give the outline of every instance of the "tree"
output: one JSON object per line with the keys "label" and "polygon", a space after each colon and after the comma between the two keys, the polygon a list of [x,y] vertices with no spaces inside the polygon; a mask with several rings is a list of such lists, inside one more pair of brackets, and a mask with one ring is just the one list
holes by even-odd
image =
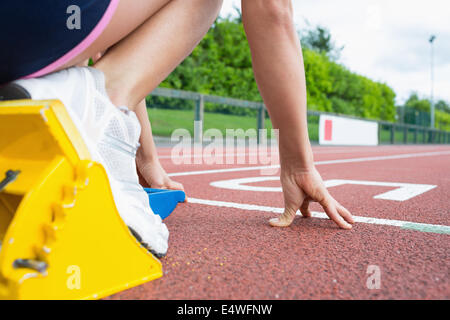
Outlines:
{"label": "tree", "polygon": [[437,110],[445,112],[450,114],[450,104],[443,100],[439,100],[435,105],[435,107]]}
{"label": "tree", "polygon": [[419,111],[430,112],[431,104],[429,100],[427,99],[420,99],[417,93],[413,92],[403,106],[408,107]]}
{"label": "tree", "polygon": [[335,42],[332,38],[330,31],[326,28],[319,25],[315,27],[310,27],[308,22],[309,27],[304,31],[299,33],[301,40],[303,46],[309,49],[320,53],[324,53],[327,57],[334,61],[338,60],[342,51],[344,48],[344,46],[338,48]]}
{"label": "tree", "polygon": [[[404,104],[403,106],[399,106],[398,108],[400,116],[400,120],[404,122],[404,123],[413,124],[424,126],[429,126],[431,121],[430,116],[431,103],[429,99],[421,98],[416,92],[412,92],[410,96]],[[435,105],[436,127],[445,130],[450,130],[450,108],[448,103],[443,100],[439,100]]]}

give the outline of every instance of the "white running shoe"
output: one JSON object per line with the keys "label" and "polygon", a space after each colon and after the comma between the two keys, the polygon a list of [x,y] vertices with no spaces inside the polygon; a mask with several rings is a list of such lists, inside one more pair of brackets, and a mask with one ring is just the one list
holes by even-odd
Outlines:
{"label": "white running shoe", "polygon": [[136,238],[150,251],[157,257],[162,257],[167,253],[169,232],[159,215],[155,215],[150,208],[147,194],[139,183],[136,167],[135,159],[141,128],[135,113],[125,107],[117,108],[110,100],[106,92],[103,72],[96,69],[87,67],[72,67],[40,78],[15,81],[9,85],[10,91],[19,92],[24,89],[29,93],[32,99],[58,99],[62,101],[85,142],[94,160],[101,163],[105,168],[108,175],[116,206],[122,218]]}

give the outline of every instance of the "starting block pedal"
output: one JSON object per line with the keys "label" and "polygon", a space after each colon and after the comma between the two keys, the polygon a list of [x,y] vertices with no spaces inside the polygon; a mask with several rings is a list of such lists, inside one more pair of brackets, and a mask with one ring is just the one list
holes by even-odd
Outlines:
{"label": "starting block pedal", "polygon": [[173,212],[176,207],[178,203],[183,202],[186,200],[185,192],[178,190],[156,189],[152,188],[143,188],[147,193],[149,197],[150,206],[155,214],[158,214],[163,220],[169,216]]}
{"label": "starting block pedal", "polygon": [[[89,152],[65,108],[59,100],[38,101],[27,100],[0,101],[0,298],[7,299],[97,299],[163,276],[161,263],[134,238],[121,218],[116,208],[106,172],[102,165],[91,160]],[[156,200],[157,211],[167,214],[172,207],[164,207]],[[150,197],[156,199],[163,195],[163,191],[151,191]],[[178,199],[182,195],[170,194]]]}

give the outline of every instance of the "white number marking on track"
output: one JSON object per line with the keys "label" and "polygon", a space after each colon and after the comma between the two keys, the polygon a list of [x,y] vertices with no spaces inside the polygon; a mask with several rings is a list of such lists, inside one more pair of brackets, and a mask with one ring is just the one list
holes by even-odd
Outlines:
{"label": "white number marking on track", "polygon": [[[332,179],[334,180],[328,180],[324,182],[327,187],[333,187],[348,184],[370,186],[395,187],[396,189],[374,196],[374,199],[379,199],[397,201],[405,201],[436,188],[436,185],[418,184],[407,183],[385,182],[354,180]],[[210,183],[214,187],[226,189],[246,191],[269,192],[281,192],[283,188],[279,187],[257,186],[246,185],[246,184],[269,181],[278,181],[280,177],[274,176],[263,176],[261,177],[253,177],[227,180],[217,181]]]}

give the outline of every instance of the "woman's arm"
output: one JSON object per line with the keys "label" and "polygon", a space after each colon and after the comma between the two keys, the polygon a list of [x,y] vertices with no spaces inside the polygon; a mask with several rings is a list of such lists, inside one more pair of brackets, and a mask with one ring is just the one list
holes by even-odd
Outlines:
{"label": "woman's arm", "polygon": [[294,26],[292,5],[290,0],[242,0],[243,22],[252,54],[253,67],[257,84],[270,116],[274,128],[279,130],[279,144],[281,171],[281,180],[285,203],[285,213],[279,218],[270,220],[273,226],[287,226],[291,224],[299,208],[305,217],[311,216],[308,207],[310,201],[316,201],[320,203],[330,218],[336,222],[341,228],[349,229],[353,220],[351,214],[334,199],[330,195],[326,189],[320,176],[314,166],[312,151],[307,130],[306,97],[306,88],[302,53],[300,43]]}
{"label": "woman's arm", "polygon": [[172,189],[183,190],[183,185],[170,179],[165,171],[159,161],[156,147],[153,138],[151,126],[148,116],[145,100],[142,100],[135,109],[136,114],[141,125],[140,147],[136,155],[136,161],[140,182],[145,187]]}

